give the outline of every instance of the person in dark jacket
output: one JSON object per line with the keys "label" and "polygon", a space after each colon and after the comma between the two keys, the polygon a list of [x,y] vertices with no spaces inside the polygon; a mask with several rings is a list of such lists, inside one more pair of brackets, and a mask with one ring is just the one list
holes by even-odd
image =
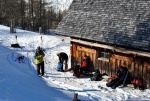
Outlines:
{"label": "person in dark jacket", "polygon": [[45,55],[41,47],[38,46],[35,53],[35,62],[37,66],[37,73],[39,76],[43,76],[44,74],[44,57]]}
{"label": "person in dark jacket", "polygon": [[112,80],[105,84],[107,85],[105,86],[112,87],[110,88],[114,89],[123,83],[125,79],[127,72],[128,71],[126,67],[120,66],[118,71],[117,71],[116,75]]}
{"label": "person in dark jacket", "polygon": [[99,69],[96,69],[94,75],[93,73],[93,78],[92,76],[91,81],[98,81],[102,79],[102,73],[101,75]]}
{"label": "person in dark jacket", "polygon": [[[68,66],[68,62],[67,64],[68,60],[68,55],[64,52],[59,52],[58,54],[57,52],[58,59],[59,57],[59,62],[63,63],[61,64],[65,63],[65,70],[67,70]],[[64,71],[63,66],[62,64],[61,71]]]}

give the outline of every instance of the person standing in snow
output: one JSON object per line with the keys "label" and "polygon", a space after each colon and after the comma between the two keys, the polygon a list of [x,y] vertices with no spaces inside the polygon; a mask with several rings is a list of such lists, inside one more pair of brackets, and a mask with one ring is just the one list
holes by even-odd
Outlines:
{"label": "person standing in snow", "polygon": [[[67,61],[68,63],[68,55],[67,54],[63,52],[59,52],[58,54],[57,52],[58,59],[59,57],[59,62],[63,64],[64,63],[65,63],[65,70],[67,70],[68,66]],[[63,65],[61,67],[61,71],[65,71],[63,69]]]}
{"label": "person standing in snow", "polygon": [[36,50],[35,57],[35,62],[37,66],[37,73],[39,76],[43,76],[44,74],[44,58],[43,58],[45,55],[41,47],[39,45]]}

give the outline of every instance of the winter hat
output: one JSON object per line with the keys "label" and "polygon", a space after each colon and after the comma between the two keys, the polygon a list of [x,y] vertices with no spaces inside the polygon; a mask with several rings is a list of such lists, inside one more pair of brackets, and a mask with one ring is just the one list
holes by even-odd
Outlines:
{"label": "winter hat", "polygon": [[39,47],[38,45],[37,50],[41,50],[40,45]]}
{"label": "winter hat", "polygon": [[123,66],[120,66],[119,69],[123,69]]}

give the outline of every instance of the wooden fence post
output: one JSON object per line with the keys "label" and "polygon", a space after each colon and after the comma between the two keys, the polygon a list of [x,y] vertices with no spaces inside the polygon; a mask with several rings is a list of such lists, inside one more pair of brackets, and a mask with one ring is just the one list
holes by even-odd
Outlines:
{"label": "wooden fence post", "polygon": [[78,93],[74,93],[74,96],[73,101],[78,101]]}

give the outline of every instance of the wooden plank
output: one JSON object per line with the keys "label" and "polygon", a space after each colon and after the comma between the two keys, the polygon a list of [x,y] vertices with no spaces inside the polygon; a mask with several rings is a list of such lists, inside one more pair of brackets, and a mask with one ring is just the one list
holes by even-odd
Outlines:
{"label": "wooden plank", "polygon": [[139,64],[135,63],[135,76],[138,76],[138,65]]}
{"label": "wooden plank", "polygon": [[109,63],[110,70],[111,72],[111,77],[113,73],[112,69],[112,65],[113,64]]}
{"label": "wooden plank", "polygon": [[77,50],[78,54],[78,58],[81,65],[82,59],[83,55],[82,57],[82,51]]}
{"label": "wooden plank", "polygon": [[147,81],[148,78],[147,73],[148,75],[147,69],[148,67],[145,63],[144,65],[144,70],[143,68],[144,73],[144,77]]}
{"label": "wooden plank", "polygon": [[110,58],[110,63],[112,71],[112,74],[114,74],[115,70],[115,59],[114,58]]}
{"label": "wooden plank", "polygon": [[109,74],[110,74],[109,67],[109,62],[106,62],[105,60],[106,68],[106,73]]}
{"label": "wooden plank", "polygon": [[134,75],[133,76],[137,75],[136,74],[135,69],[136,71],[136,63],[134,61],[134,70],[133,71]]}
{"label": "wooden plank", "polygon": [[112,58],[116,58],[116,59],[129,61],[133,61],[133,57],[129,57],[121,55],[115,54],[113,54]]}
{"label": "wooden plank", "polygon": [[73,49],[72,53],[75,58],[76,56],[76,50],[77,52],[76,48],[76,44],[72,44],[72,49],[73,47],[72,51]]}
{"label": "wooden plank", "polygon": [[91,65],[91,71],[95,70],[97,68],[96,65],[96,56],[95,58],[96,54],[94,53],[90,53],[92,54]]}
{"label": "wooden plank", "polygon": [[73,46],[70,47],[71,60],[71,67],[69,68],[73,68],[75,66],[73,65],[75,60],[74,58],[73,51]]}
{"label": "wooden plank", "polygon": [[97,60],[98,55],[98,51],[96,49],[95,60],[95,65],[96,63],[95,67],[98,68],[99,67],[98,62],[98,58]]}
{"label": "wooden plank", "polygon": [[71,50],[71,67],[74,68],[76,66],[74,65],[76,61],[75,57],[77,56],[75,54],[76,50],[74,49],[75,45],[73,44],[72,43]]}
{"label": "wooden plank", "polygon": [[77,39],[75,39],[68,37],[62,36],[58,36],[58,38],[59,38],[71,41],[72,42],[80,43],[81,44],[90,46],[99,47],[112,50],[120,51],[125,53],[129,53],[136,54],[147,57],[150,57],[150,52],[147,52],[136,50],[124,48],[113,46],[103,44],[91,42],[81,40]]}
{"label": "wooden plank", "polygon": [[81,46],[77,46],[77,50],[84,51],[96,54],[96,50],[85,47]]}
{"label": "wooden plank", "polygon": [[102,60],[100,60],[101,72],[102,73],[103,73],[102,62]]}

